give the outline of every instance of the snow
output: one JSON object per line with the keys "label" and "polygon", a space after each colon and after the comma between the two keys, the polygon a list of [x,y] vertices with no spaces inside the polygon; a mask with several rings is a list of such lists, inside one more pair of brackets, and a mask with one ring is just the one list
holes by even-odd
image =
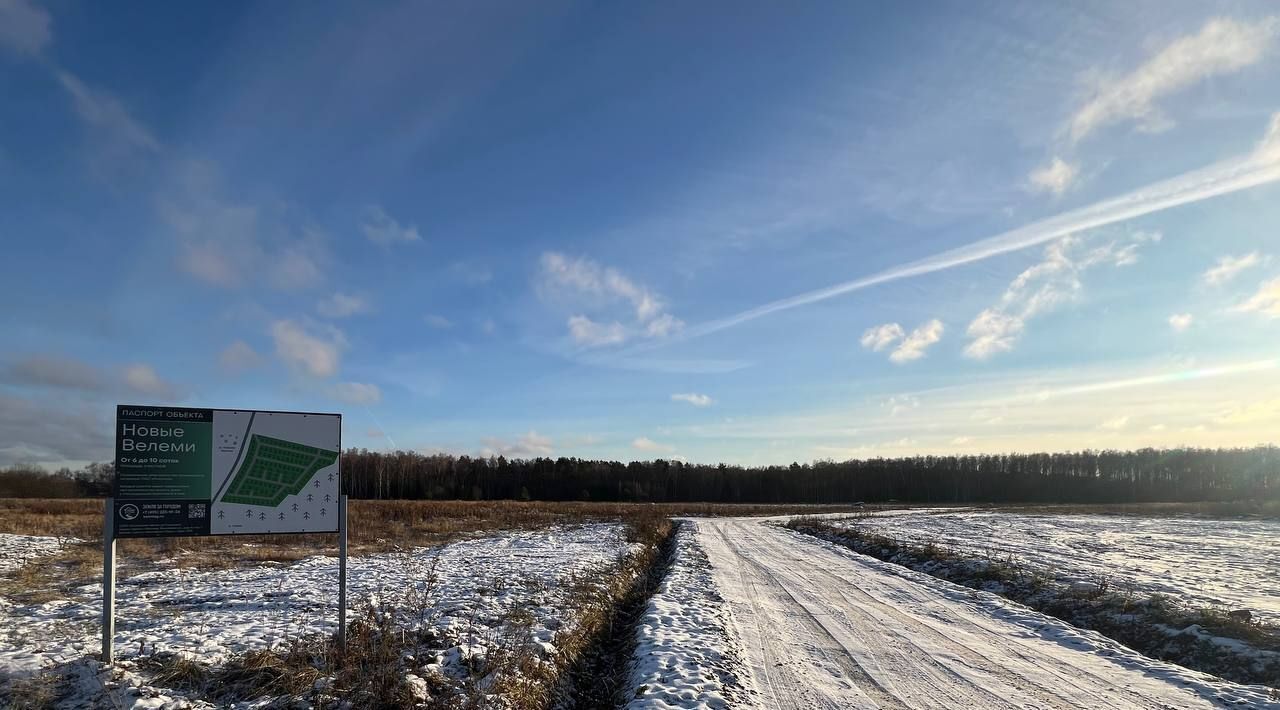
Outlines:
{"label": "snow", "polygon": [[741,639],[750,676],[745,684],[758,690],[754,708],[984,707],[989,708],[1148,708],[1279,707],[1264,687],[1233,684],[1203,673],[1145,657],[1095,632],[1082,630],[987,592],[970,589],[856,553],[841,546],[750,519],[698,520],[697,538],[712,564],[714,580],[732,611],[732,625]]}
{"label": "snow", "polygon": [[81,542],[74,538],[34,536],[0,533],[0,574],[10,572],[19,569],[32,559],[57,553],[65,545]]}
{"label": "snow", "polygon": [[[467,657],[481,656],[498,641],[511,611],[529,612],[529,638],[547,654],[557,653],[553,643],[556,632],[572,623],[576,615],[562,582],[568,577],[612,563],[632,550],[620,525],[605,524],[513,532],[429,548],[351,558],[348,563],[349,620],[355,620],[361,600],[392,604],[420,615],[421,625],[434,629],[454,646],[434,658],[419,658],[440,672],[466,675],[461,665]],[[118,580],[116,648],[126,670],[132,657],[159,652],[176,652],[214,666],[241,652],[286,643],[290,638],[337,630],[337,558],[316,555],[291,565],[269,565],[218,571],[163,569]],[[101,590],[97,584],[79,588],[71,598],[40,604],[9,606],[0,620],[0,678],[34,673],[43,668],[99,653]]]}
{"label": "snow", "polygon": [[741,679],[743,672],[739,643],[734,635],[728,609],[716,589],[706,554],[697,543],[692,522],[683,522],[677,533],[675,557],[665,579],[651,599],[637,629],[637,648],[631,677],[632,699],[626,706],[634,710],[679,708],[710,709],[737,707],[744,692]]}
{"label": "snow", "polygon": [[966,510],[948,512],[926,511],[896,511],[896,515],[865,517],[850,524],[900,540],[919,543],[930,541],[942,548],[950,547],[967,556],[1004,558],[1010,555],[1021,564],[1050,573],[1067,583],[1092,584],[1107,577],[1112,588],[1123,592],[1127,586],[1144,595],[1160,593],[1195,606],[1221,606],[1231,609],[1251,609],[1257,621],[1280,624],[1280,537],[1280,521],[1259,519],[1219,519],[1084,515],[1030,515]]}

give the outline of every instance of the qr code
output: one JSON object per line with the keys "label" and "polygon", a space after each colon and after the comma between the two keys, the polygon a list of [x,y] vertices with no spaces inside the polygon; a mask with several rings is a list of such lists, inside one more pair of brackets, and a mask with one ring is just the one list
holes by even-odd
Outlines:
{"label": "qr code", "polygon": [[189,519],[201,519],[207,517],[207,504],[202,503],[198,504],[190,504],[188,510],[188,515]]}

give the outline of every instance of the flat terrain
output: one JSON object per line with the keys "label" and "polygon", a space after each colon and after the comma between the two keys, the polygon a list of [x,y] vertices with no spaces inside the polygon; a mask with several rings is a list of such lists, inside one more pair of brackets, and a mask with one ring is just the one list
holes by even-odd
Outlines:
{"label": "flat terrain", "polygon": [[1266,689],[1234,684],[1145,657],[1103,637],[1031,611],[993,595],[966,589],[754,519],[697,520],[697,539],[710,560],[718,587],[731,610],[734,630],[741,639],[749,674],[760,708],[1201,708],[1230,706],[1269,707]]}
{"label": "flat terrain", "polygon": [[1250,609],[1261,621],[1280,623],[1280,519],[1217,519],[1115,515],[1031,515],[969,510],[953,511],[900,511],[858,519],[851,524],[895,539],[918,544],[930,543],[974,557],[1012,558],[1020,564],[1066,579],[1092,583],[1105,579],[1114,590],[1130,590],[1143,595],[1161,593],[1195,606],[1222,606],[1232,609]]}

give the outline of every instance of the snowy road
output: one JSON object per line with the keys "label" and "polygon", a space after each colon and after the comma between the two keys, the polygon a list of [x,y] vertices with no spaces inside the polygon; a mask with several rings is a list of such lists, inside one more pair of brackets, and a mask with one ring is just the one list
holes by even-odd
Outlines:
{"label": "snowy road", "polygon": [[1280,707],[1268,702],[1266,688],[1234,684],[1140,655],[1097,634],[1081,630],[987,593],[970,590],[757,520],[741,519],[697,520],[698,539],[710,559],[718,586],[730,607],[762,708],[1151,708]]}

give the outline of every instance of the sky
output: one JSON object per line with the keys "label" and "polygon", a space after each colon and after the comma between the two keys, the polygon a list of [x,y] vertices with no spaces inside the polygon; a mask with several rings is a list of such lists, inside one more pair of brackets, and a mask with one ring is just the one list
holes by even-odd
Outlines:
{"label": "sky", "polygon": [[142,3],[0,0],[0,465],[74,466],[112,459],[115,404],[342,412],[344,446],[381,451],[769,464],[895,455],[1263,444],[1280,439],[1280,10],[1272,1],[858,3],[300,2]]}

